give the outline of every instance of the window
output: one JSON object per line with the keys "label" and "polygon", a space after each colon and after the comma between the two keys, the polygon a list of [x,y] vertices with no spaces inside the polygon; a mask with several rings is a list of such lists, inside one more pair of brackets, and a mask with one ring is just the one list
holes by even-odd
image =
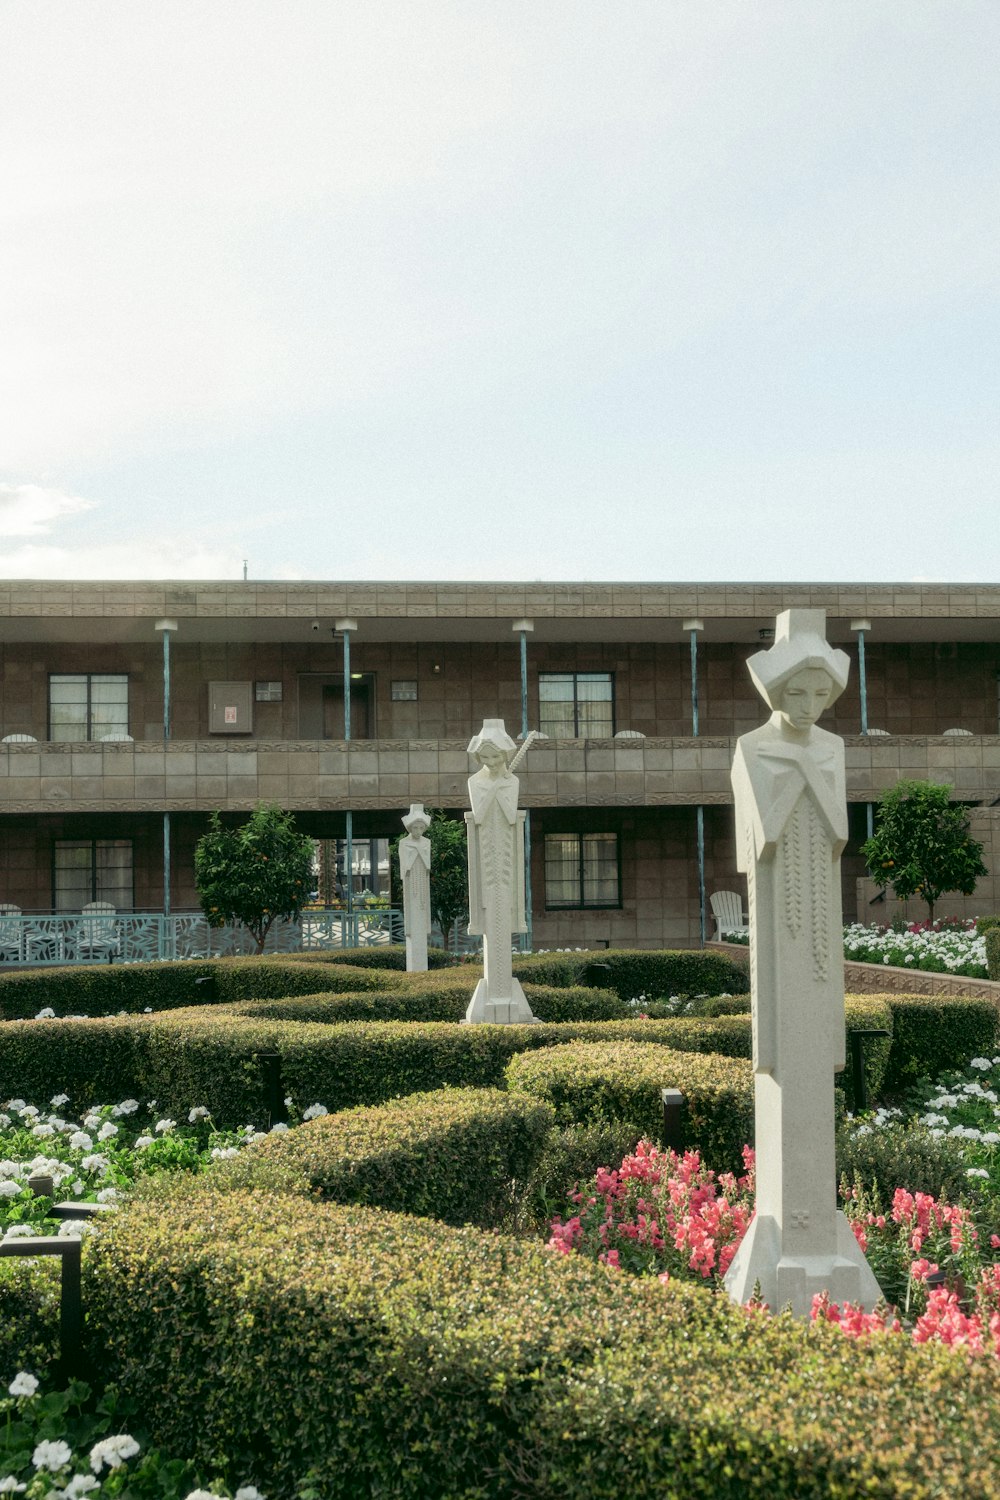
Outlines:
{"label": "window", "polygon": [[554,738],[612,738],[614,733],[614,681],[612,673],[569,672],[565,673],[543,673],[539,675],[539,729]]}
{"label": "window", "polygon": [[91,901],[109,902],[118,910],[130,910],[133,906],[133,854],[132,841],[127,839],[101,839],[97,840],[59,840],[54,842],[53,861],[53,911],[58,912],[79,911]]}
{"label": "window", "polygon": [[575,909],[621,907],[618,834],[609,832],[575,834],[546,834],[544,847],[545,869],[545,903],[547,908],[570,908]]}
{"label": "window", "polygon": [[98,740],[109,734],[128,734],[128,675],[84,674],[52,674],[49,679],[49,740],[54,741],[75,741]]}

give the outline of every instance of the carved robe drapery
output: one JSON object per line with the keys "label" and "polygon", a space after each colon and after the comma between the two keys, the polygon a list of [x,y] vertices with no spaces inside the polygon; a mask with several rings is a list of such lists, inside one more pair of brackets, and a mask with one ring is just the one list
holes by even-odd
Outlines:
{"label": "carved robe drapery", "polygon": [[465,814],[468,836],[470,934],[483,936],[484,978],[477,987],[467,1014],[467,1021],[521,1022],[534,1020],[518,981],[512,975],[512,934],[525,931],[524,846],[525,813],[517,808],[519,785],[517,777],[508,772],[493,778],[485,767],[467,781],[472,811]]}
{"label": "carved robe drapery", "polygon": [[[838,737],[814,726],[807,745],[789,743],[772,721],[739,740],[732,770],[736,809],[738,867],[747,874],[749,890],[755,1072],[772,1072],[778,1063],[782,1012],[787,1005],[813,1012],[815,1045],[822,1050],[831,1070],[844,1065],[842,934],[840,857],[847,840],[843,741]],[[776,959],[779,945],[784,958],[780,968]]]}
{"label": "carved robe drapery", "polygon": [[431,842],[425,837],[418,838],[405,837],[399,841],[399,855],[404,894],[404,932],[407,937],[420,933],[427,934],[431,924],[429,885],[429,875],[431,859]]}

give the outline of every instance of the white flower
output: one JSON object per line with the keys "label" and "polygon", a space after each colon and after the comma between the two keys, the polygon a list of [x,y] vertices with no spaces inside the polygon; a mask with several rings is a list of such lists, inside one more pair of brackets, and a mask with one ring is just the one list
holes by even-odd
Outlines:
{"label": "white flower", "polygon": [[80,1163],[82,1170],[92,1172],[97,1172],[103,1175],[108,1170],[109,1164],[108,1159],[104,1156],[100,1154],[94,1154],[86,1157]]}
{"label": "white flower", "polygon": [[973,1167],[966,1170],[966,1175],[970,1177],[988,1179],[989,1175],[988,1170]]}
{"label": "white flower", "polygon": [[0,1162],[0,1177],[12,1177],[21,1175],[22,1171],[21,1164],[6,1159]]}
{"label": "white flower", "polygon": [[22,1493],[27,1489],[26,1483],[19,1483],[14,1475],[8,1475],[0,1479],[0,1494],[5,1494]]}
{"label": "white flower", "polygon": [[217,1160],[221,1160],[233,1158],[239,1154],[239,1150],[237,1147],[221,1148],[216,1147],[211,1149],[211,1158]]}
{"label": "white flower", "polygon": [[49,1007],[45,1007],[35,1015],[35,1019],[48,1019],[55,1018],[55,1011]]}
{"label": "white flower", "polygon": [[130,1098],[113,1107],[112,1114],[116,1116],[126,1116],[135,1113],[139,1107],[138,1101]]}
{"label": "white flower", "polygon": [[1000,1143],[1000,1133],[992,1131],[988,1131],[981,1134],[981,1139],[983,1144],[994,1145]]}
{"label": "white flower", "polygon": [[990,1059],[977,1057],[970,1060],[969,1066],[983,1071],[989,1071],[993,1065]]}
{"label": "white flower", "polygon": [[44,1440],[35,1447],[32,1459],[35,1468],[56,1472],[67,1464],[73,1455],[68,1444],[62,1440]]}
{"label": "white flower", "polygon": [[100,1488],[100,1481],[91,1475],[76,1474],[61,1492],[61,1500],[80,1500],[80,1497]]}
{"label": "white flower", "polygon": [[119,1134],[119,1127],[108,1120],[107,1122],[103,1123],[96,1138],[100,1141],[112,1139]]}
{"label": "white flower", "polygon": [[32,1119],[38,1116],[39,1111],[35,1106],[23,1105],[19,1111],[23,1119]]}
{"label": "white flower", "polygon": [[88,1220],[69,1220],[60,1224],[57,1234],[58,1238],[66,1239],[73,1238],[82,1238],[96,1232],[96,1225]]}
{"label": "white flower", "polygon": [[948,1117],[938,1113],[930,1112],[920,1117],[919,1123],[925,1126],[948,1125]]}
{"label": "white flower", "polygon": [[120,1467],[124,1462],[138,1454],[141,1448],[136,1440],[127,1434],[117,1434],[104,1439],[95,1444],[90,1452],[90,1464],[94,1474],[99,1474],[104,1464],[109,1468]]}
{"label": "white flower", "polygon": [[34,1227],[28,1224],[20,1223],[8,1225],[5,1233],[4,1238],[8,1240],[18,1238],[33,1237],[36,1232]]}
{"label": "white flower", "polygon": [[85,1190],[85,1183],[77,1177],[72,1184],[72,1190],[75,1196],[81,1196]]}
{"label": "white flower", "polygon": [[64,1093],[55,1095],[51,1098],[50,1103],[53,1108],[58,1108],[69,1102],[69,1095]]}
{"label": "white flower", "polygon": [[32,1128],[32,1135],[39,1139],[49,1138],[56,1134],[54,1127],[48,1123],[40,1123]]}
{"label": "white flower", "polygon": [[86,1129],[90,1131],[95,1131],[102,1125],[100,1114],[91,1111],[84,1117],[83,1124]]}
{"label": "white flower", "polygon": [[0,1180],[0,1198],[12,1198],[19,1195],[22,1190],[21,1185],[17,1182],[6,1178]]}
{"label": "white flower", "polygon": [[199,1488],[190,1492],[185,1498],[185,1500],[225,1500],[225,1497],[220,1496],[216,1493]]}
{"label": "white flower", "polygon": [[241,1486],[237,1491],[234,1500],[266,1500],[263,1495],[254,1485]]}
{"label": "white flower", "polygon": [[9,1394],[16,1397],[23,1396],[29,1397],[34,1395],[38,1388],[39,1380],[28,1372],[20,1371],[8,1387]]}
{"label": "white flower", "polygon": [[116,1201],[118,1197],[118,1191],[114,1186],[110,1186],[100,1190],[96,1196],[97,1203],[112,1203]]}
{"label": "white flower", "polygon": [[209,1117],[210,1112],[205,1106],[197,1106],[190,1110],[188,1118],[189,1123],[195,1123],[198,1121]]}
{"label": "white flower", "polygon": [[4,1129],[10,1126],[11,1122],[10,1116],[6,1113],[0,1113],[0,1129]]}
{"label": "white flower", "polygon": [[162,1134],[168,1133],[176,1126],[176,1120],[165,1118],[158,1121],[154,1128],[157,1133]]}
{"label": "white flower", "polygon": [[328,1111],[323,1104],[315,1103],[304,1110],[302,1118],[304,1122],[327,1115]]}
{"label": "white flower", "polygon": [[91,1151],[93,1147],[93,1139],[89,1134],[81,1130],[77,1130],[69,1139],[68,1144],[71,1149],[86,1151]]}
{"label": "white flower", "polygon": [[141,1135],[134,1143],[136,1149],[144,1148],[154,1144],[155,1137],[147,1135]]}
{"label": "white flower", "polygon": [[277,1123],[271,1127],[270,1134],[279,1133],[284,1133],[289,1130],[289,1126],[284,1123]]}

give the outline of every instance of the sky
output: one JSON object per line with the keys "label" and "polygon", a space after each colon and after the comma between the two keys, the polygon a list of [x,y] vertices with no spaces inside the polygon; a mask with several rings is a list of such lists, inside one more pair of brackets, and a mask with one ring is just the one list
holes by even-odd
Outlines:
{"label": "sky", "polygon": [[0,578],[237,578],[266,579],[996,581],[1000,560],[1000,4],[988,0],[415,0],[0,0]]}

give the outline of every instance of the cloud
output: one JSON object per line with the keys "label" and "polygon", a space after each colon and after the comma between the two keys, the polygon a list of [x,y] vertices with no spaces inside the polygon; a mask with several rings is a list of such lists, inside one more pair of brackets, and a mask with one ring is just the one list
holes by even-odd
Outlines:
{"label": "cloud", "polygon": [[94,509],[96,502],[66,493],[58,489],[29,484],[14,485],[0,483],[0,536],[41,536],[49,534],[57,521]]}
{"label": "cloud", "polygon": [[125,542],[69,547],[50,545],[25,544],[0,556],[0,577],[11,579],[87,579],[110,580],[152,579],[242,579],[243,560],[237,549],[216,547],[204,540],[187,538],[143,537]]}

